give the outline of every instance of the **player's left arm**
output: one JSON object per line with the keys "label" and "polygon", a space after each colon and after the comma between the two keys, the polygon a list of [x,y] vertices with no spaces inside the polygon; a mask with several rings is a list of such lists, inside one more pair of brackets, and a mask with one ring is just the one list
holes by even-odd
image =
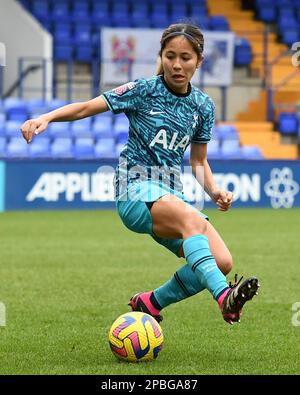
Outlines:
{"label": "player's left arm", "polygon": [[215,203],[220,211],[227,211],[231,206],[233,200],[233,196],[232,192],[224,191],[217,187],[209,164],[207,160],[207,144],[195,143],[191,143],[190,162],[192,169],[193,173],[197,180],[204,189]]}

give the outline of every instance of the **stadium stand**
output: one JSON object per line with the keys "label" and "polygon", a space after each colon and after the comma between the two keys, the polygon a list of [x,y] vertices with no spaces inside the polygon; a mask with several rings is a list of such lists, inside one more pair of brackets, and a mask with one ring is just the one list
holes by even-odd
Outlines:
{"label": "stadium stand", "polygon": [[[54,37],[54,60],[60,62],[67,61],[89,63],[100,57],[99,27],[141,27],[164,28],[172,22],[188,18],[199,24],[203,30],[222,31],[231,31],[236,34],[234,60],[235,68],[246,68],[249,76],[261,80],[263,87],[258,98],[250,101],[246,110],[237,114],[234,122],[218,122],[215,128],[213,138],[208,147],[208,156],[212,158],[245,159],[298,159],[298,148],[296,143],[284,144],[280,135],[299,137],[299,119],[295,111],[295,106],[300,100],[300,73],[296,73],[289,56],[284,56],[292,42],[300,40],[300,0],[255,0],[251,1],[235,0],[224,0],[218,2],[214,0],[159,0],[152,1],[144,0],[137,3],[130,0],[59,0],[20,0],[23,6],[36,17]],[[59,123],[51,124],[46,138],[33,142],[29,149],[17,139],[20,124],[29,117],[33,117],[67,103],[57,98],[50,102],[34,99],[27,102],[14,98],[8,98],[0,102],[0,157],[22,157],[43,158],[48,157],[86,159],[108,157],[116,157],[126,142],[128,135],[128,119],[124,116],[114,116],[109,113],[73,123]],[[270,95],[266,83],[271,87],[273,106],[271,120],[269,107]],[[266,65],[272,65],[268,81],[266,81]]]}

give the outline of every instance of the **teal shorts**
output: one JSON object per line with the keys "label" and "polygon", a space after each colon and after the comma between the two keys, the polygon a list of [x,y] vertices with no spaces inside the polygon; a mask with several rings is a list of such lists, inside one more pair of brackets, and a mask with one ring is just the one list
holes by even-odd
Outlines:
{"label": "teal shorts", "polygon": [[[174,239],[160,238],[155,235],[153,231],[153,225],[152,218],[147,202],[154,202],[166,194],[172,194],[178,197],[195,210],[203,217],[208,220],[207,216],[193,207],[184,197],[182,193],[172,190],[166,188],[150,181],[146,181],[139,183],[138,192],[135,185],[128,188],[128,200],[117,199],[116,204],[118,213],[122,221],[127,228],[137,233],[142,233],[151,235],[153,239],[171,251],[178,257],[180,249],[184,239]],[[132,192],[134,187],[134,195]]]}

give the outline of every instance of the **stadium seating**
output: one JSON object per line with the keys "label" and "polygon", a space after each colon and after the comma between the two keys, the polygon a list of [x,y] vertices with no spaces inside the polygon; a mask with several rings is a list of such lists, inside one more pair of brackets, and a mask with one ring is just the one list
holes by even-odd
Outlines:
{"label": "stadium seating", "polygon": [[76,159],[94,159],[94,142],[93,138],[76,138],[75,141],[73,149],[74,157]]}
{"label": "stadium seating", "polygon": [[51,158],[50,147],[50,138],[46,137],[42,135],[37,138],[34,138],[32,142],[28,147],[29,151],[29,157],[34,158]]}
{"label": "stadium seating", "polygon": [[253,54],[252,56],[252,51],[251,46],[247,38],[240,37],[235,39],[235,43],[234,62],[235,66],[246,66],[250,64],[252,60]]}
{"label": "stadium seating", "polygon": [[298,131],[298,122],[297,115],[294,113],[280,113],[278,122],[279,126],[279,131],[283,134],[292,134],[297,135]]}
{"label": "stadium seating", "polygon": [[18,136],[20,137],[12,137],[9,141],[6,147],[6,153],[8,158],[12,158],[19,159],[28,158],[29,154],[28,146],[27,144],[21,135]]}
{"label": "stadium seating", "polygon": [[54,37],[54,59],[60,62],[72,61],[88,63],[100,57],[99,27],[140,27],[165,28],[171,23],[189,19],[199,25],[202,30],[229,31],[230,27],[227,18],[223,15],[208,16],[207,0],[166,0],[156,1],[141,0],[137,3],[129,0],[122,1],[118,0],[62,0],[58,1],[48,0],[19,0],[44,26]]}
{"label": "stadium seating", "polygon": [[239,141],[235,139],[233,140],[227,139],[229,140],[224,140],[221,146],[221,155],[222,159],[244,159],[242,153]]}
{"label": "stadium seating", "polygon": [[[123,114],[114,115],[108,112],[73,122],[57,122],[49,124],[46,132],[34,138],[31,144],[27,145],[21,135],[20,128],[24,119],[9,119],[12,115],[12,109],[19,108],[23,114],[39,116],[43,112],[52,110],[67,103],[67,101],[56,99],[46,102],[42,100],[34,99],[26,101],[15,98],[11,98],[0,102],[0,157],[44,159],[66,159],[73,158],[79,160],[83,160],[99,158],[116,158],[127,143],[129,127],[128,118]],[[214,128],[211,142],[208,146],[208,159],[235,158],[257,159],[263,155],[254,147],[245,148],[245,143],[240,144],[240,137],[235,125],[229,124],[217,124]],[[185,159],[189,159],[189,148],[184,155]],[[283,124],[286,131],[286,120]]]}

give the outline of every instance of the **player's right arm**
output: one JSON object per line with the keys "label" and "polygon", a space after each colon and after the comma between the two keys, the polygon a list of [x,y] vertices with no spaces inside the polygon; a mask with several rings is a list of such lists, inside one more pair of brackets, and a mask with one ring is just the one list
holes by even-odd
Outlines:
{"label": "player's right arm", "polygon": [[37,118],[28,120],[22,125],[21,129],[24,139],[29,143],[32,141],[33,135],[37,135],[43,132],[47,128],[49,123],[52,122],[73,121],[81,119],[98,114],[103,112],[108,111],[108,107],[104,99],[100,96],[95,98],[88,101],[69,104],[48,113],[46,113]]}

